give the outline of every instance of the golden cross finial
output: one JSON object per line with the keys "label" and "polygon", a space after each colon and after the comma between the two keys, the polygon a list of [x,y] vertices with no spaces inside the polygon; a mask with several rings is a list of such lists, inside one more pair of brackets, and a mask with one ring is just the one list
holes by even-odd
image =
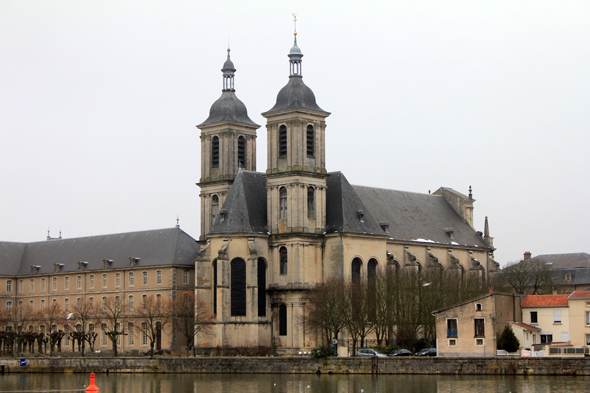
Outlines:
{"label": "golden cross finial", "polygon": [[296,27],[297,15],[296,13],[292,13],[292,14],[294,17],[294,35],[297,35]]}

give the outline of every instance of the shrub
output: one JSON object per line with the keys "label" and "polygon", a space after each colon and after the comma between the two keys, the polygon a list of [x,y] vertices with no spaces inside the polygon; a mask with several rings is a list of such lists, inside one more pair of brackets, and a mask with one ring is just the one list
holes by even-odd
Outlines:
{"label": "shrub", "polygon": [[319,358],[328,357],[333,355],[333,347],[330,347],[321,345],[317,347],[313,349],[312,348],[311,355],[315,358]]}
{"label": "shrub", "polygon": [[513,331],[510,324],[508,324],[503,331],[499,339],[498,344],[498,349],[502,349],[508,352],[516,352],[520,347],[520,343]]}

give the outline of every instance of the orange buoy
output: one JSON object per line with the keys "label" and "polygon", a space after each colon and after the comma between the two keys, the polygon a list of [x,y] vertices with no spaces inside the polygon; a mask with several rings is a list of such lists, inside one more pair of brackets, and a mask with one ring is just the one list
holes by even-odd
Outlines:
{"label": "orange buoy", "polygon": [[95,375],[96,374],[92,373],[90,375],[90,382],[89,386],[85,389],[87,392],[94,392],[99,391],[99,388],[96,386],[95,381]]}

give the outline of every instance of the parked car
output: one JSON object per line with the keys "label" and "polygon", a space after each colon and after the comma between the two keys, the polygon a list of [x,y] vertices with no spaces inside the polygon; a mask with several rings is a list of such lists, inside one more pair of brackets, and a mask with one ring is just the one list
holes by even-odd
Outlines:
{"label": "parked car", "polygon": [[378,351],[372,349],[368,349],[364,348],[366,349],[359,349],[357,352],[357,356],[370,357],[385,357],[387,356]]}
{"label": "parked car", "polygon": [[437,356],[437,353],[436,348],[426,348],[416,353],[416,356]]}
{"label": "parked car", "polygon": [[391,357],[394,356],[412,356],[412,352],[406,349],[397,349],[388,354],[387,356]]}

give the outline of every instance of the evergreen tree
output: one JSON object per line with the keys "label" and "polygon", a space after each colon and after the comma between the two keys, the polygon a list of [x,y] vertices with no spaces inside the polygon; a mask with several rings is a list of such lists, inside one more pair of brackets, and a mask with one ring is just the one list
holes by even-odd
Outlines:
{"label": "evergreen tree", "polygon": [[510,324],[507,324],[500,337],[498,343],[498,349],[502,349],[508,352],[516,352],[520,347],[520,343],[513,331]]}

